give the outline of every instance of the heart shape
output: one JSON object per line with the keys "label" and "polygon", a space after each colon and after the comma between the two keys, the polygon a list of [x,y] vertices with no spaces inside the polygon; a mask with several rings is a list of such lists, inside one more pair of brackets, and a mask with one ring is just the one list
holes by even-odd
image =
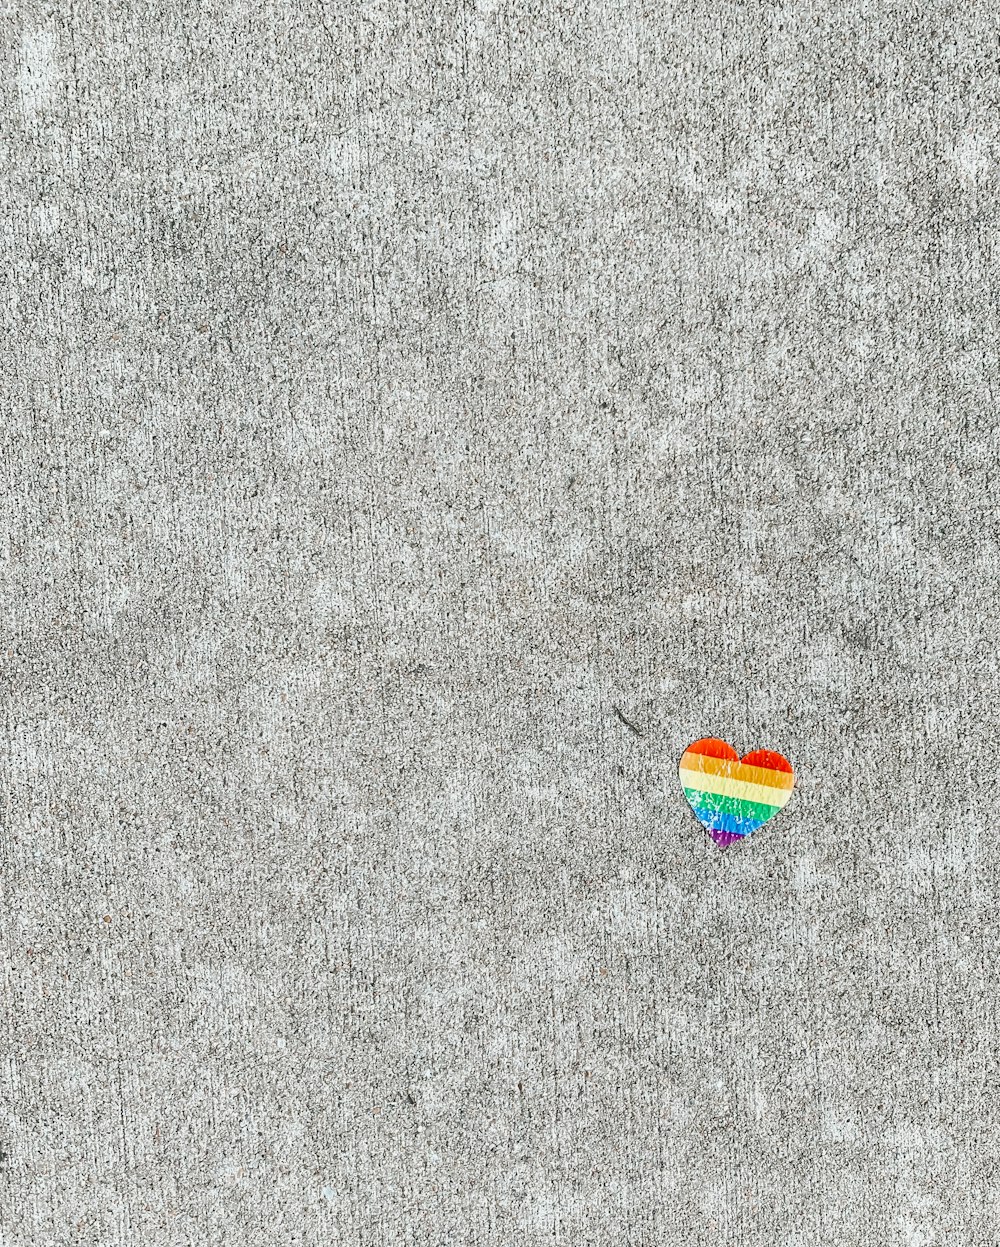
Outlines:
{"label": "heart shape", "polygon": [[760,827],[782,808],[790,797],[794,782],[793,768],[781,754],[768,750],[756,750],[740,758],[734,749],[723,741],[715,738],[703,738],[687,747],[680,762],[679,773],[684,793],[696,816],[720,847],[725,848]]}

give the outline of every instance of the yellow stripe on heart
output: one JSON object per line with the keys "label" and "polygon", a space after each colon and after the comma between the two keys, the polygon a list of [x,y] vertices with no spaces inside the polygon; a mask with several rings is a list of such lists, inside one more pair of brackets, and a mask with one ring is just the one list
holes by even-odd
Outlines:
{"label": "yellow stripe on heart", "polygon": [[[750,782],[723,774],[713,774],[703,770],[692,770],[682,765],[679,771],[682,787],[747,800],[781,809],[791,796],[791,789]],[[759,768],[744,767],[744,771],[759,770]]]}

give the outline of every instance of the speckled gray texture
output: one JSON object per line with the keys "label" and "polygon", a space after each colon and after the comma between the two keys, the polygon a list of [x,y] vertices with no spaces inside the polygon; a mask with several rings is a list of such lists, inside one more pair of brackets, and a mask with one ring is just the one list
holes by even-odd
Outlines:
{"label": "speckled gray texture", "polygon": [[[998,31],[994,5],[518,3],[35,4],[4,5],[3,164],[2,820],[4,1035],[0,1080],[2,1246],[710,1247],[996,1247],[998,1212],[996,743],[998,715]],[[689,814],[674,774],[683,745],[705,733],[786,752],[800,777],[787,810],[749,841],[720,853]]]}

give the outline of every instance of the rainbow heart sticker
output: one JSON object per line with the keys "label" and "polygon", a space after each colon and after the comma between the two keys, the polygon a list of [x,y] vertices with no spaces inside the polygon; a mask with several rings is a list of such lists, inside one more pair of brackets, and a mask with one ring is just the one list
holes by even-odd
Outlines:
{"label": "rainbow heart sticker", "polygon": [[720,847],[724,848],[759,828],[783,807],[789,799],[794,783],[793,767],[781,754],[768,750],[758,750],[748,754],[741,760],[735,750],[721,739],[704,738],[687,747],[680,762],[679,773],[684,793],[696,816]]}

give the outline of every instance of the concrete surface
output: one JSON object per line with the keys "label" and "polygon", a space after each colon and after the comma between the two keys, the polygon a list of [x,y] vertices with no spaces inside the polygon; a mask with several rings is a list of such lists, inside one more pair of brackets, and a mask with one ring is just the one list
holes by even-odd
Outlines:
{"label": "concrete surface", "polygon": [[[994,1247],[1000,1237],[996,1068],[998,488],[998,23],[994,5],[966,4],[499,3],[41,4],[4,5],[2,576],[4,1024],[0,1081],[2,1247],[255,1244],[504,1247]],[[703,734],[786,753],[800,777],[789,807],[749,842],[720,853],[688,812],[674,772],[684,745]]]}

